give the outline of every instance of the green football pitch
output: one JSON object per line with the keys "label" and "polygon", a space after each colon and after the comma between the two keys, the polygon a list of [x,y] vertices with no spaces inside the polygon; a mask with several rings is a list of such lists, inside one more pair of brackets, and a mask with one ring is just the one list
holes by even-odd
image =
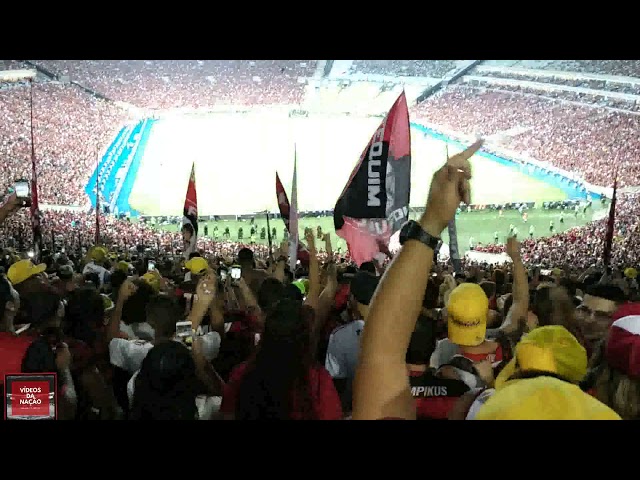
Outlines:
{"label": "green football pitch", "polygon": [[[472,237],[474,245],[481,243],[485,244],[494,242],[494,235],[497,230],[500,243],[506,242],[509,232],[509,228],[512,223],[518,229],[518,239],[529,238],[529,226],[534,226],[534,237],[551,236],[549,229],[550,221],[554,222],[554,233],[562,232],[574,227],[583,225],[590,221],[600,207],[599,202],[594,202],[594,208],[587,210],[586,217],[580,213],[576,219],[572,211],[564,214],[564,223],[560,223],[560,210],[532,209],[528,211],[528,223],[524,222],[517,211],[504,211],[503,216],[499,217],[498,212],[486,210],[460,213],[457,218],[458,246],[463,253],[469,249],[469,242]],[[342,252],[346,251],[346,242],[335,235],[332,216],[318,218],[300,218],[299,223],[301,235],[305,227],[316,228],[319,224],[323,231],[332,233],[332,242],[334,249],[341,248]],[[231,234],[231,240],[237,241],[238,228],[242,227],[244,236],[243,242],[249,243],[250,221],[230,221],[204,222],[200,224],[200,236],[204,231],[204,224],[208,225],[209,236],[213,235],[213,227],[217,225],[220,236],[227,226]],[[277,241],[282,241],[284,228],[284,223],[279,219],[271,219],[269,225],[277,230]],[[262,227],[266,227],[266,219],[264,215],[256,217],[255,224],[259,233]],[[178,227],[174,225],[158,227],[170,231],[176,231]],[[259,234],[255,238],[256,243],[268,244],[268,239],[261,240]],[[449,243],[448,234],[446,229],[443,236],[444,243]],[[415,219],[418,215],[412,212],[411,217]]]}

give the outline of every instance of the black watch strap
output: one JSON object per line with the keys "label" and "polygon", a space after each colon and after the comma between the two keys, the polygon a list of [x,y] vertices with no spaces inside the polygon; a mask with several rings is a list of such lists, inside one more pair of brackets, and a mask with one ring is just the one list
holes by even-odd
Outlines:
{"label": "black watch strap", "polygon": [[435,251],[437,248],[440,241],[440,238],[433,236],[425,231],[417,221],[410,220],[402,227],[399,240],[402,246],[408,240],[415,240],[424,244]]}

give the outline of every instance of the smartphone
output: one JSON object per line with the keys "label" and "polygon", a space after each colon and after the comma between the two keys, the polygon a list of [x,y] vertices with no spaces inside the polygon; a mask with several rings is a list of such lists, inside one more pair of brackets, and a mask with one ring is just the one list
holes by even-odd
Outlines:
{"label": "smartphone", "polygon": [[241,277],[241,268],[238,266],[232,266],[231,269],[231,278],[234,280],[239,280]]}
{"label": "smartphone", "polygon": [[542,269],[541,268],[540,273],[543,276],[550,276],[552,274],[552,270]]}
{"label": "smartphone", "polygon": [[225,282],[227,278],[227,271],[225,270],[220,270],[219,274],[220,280],[221,282]]}
{"label": "smartphone", "polygon": [[16,196],[21,199],[25,199],[29,197],[29,186],[27,181],[18,181],[20,182],[16,182],[15,187]]}
{"label": "smartphone", "polygon": [[155,261],[149,260],[148,263],[148,271],[152,271],[155,270]]}
{"label": "smartphone", "polygon": [[192,337],[192,325],[190,321],[182,321],[176,323],[176,336],[184,340],[188,337]]}

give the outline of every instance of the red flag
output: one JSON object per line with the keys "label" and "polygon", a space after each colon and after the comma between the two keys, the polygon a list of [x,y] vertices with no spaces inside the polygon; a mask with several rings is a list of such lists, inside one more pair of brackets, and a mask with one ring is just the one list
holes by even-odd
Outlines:
{"label": "red flag", "polygon": [[609,216],[605,240],[605,243],[603,257],[603,261],[605,266],[609,266],[611,257],[611,252],[613,239],[615,220],[616,199],[617,193],[617,171],[614,182],[613,193],[610,207]]}
{"label": "red flag", "polygon": [[192,252],[196,251],[196,245],[198,230],[198,217],[197,200],[195,176],[195,164],[193,163],[189,180],[183,211],[182,233],[184,249],[184,258],[187,259]]}
{"label": "red flag", "polygon": [[30,124],[31,146],[32,177],[31,182],[31,203],[30,208],[34,245],[34,262],[40,261],[40,253],[42,250],[42,238],[41,215],[39,208],[36,160],[34,138],[34,119],[33,96],[33,80],[30,83]]}
{"label": "red flag", "polygon": [[334,209],[334,225],[337,234],[346,240],[352,259],[359,265],[367,261],[385,256],[383,252],[387,250],[391,236],[401,228],[408,219],[409,209],[411,166],[411,147],[409,118],[406,97],[403,91],[373,135],[362,154]]}

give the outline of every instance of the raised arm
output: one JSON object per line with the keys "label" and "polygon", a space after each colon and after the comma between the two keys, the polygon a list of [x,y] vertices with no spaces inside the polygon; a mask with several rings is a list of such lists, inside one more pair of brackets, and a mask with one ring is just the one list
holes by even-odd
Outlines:
{"label": "raised arm", "polygon": [[507,333],[512,333],[521,325],[525,322],[529,306],[529,288],[527,274],[526,270],[520,256],[520,244],[514,236],[507,239],[507,252],[513,263],[513,303],[510,312],[504,312],[506,319],[500,328]]}
{"label": "raised arm", "polygon": [[306,229],[306,240],[309,253],[309,291],[306,299],[305,304],[311,306],[317,313],[321,286],[320,283],[320,272],[319,263],[315,246],[315,238],[312,229]]}
{"label": "raised arm", "polygon": [[[422,307],[422,302],[433,260],[433,250],[421,242],[408,240],[395,257],[380,283],[372,301],[363,334],[360,357],[354,384],[353,409],[353,419],[371,419],[392,418],[415,419],[416,414],[406,369],[405,356],[415,324]],[[445,165],[433,175],[425,212],[419,222],[423,229],[432,236],[439,237],[461,202],[470,203],[470,166],[468,159],[481,147],[481,142],[477,142],[466,150],[450,158]]]}

